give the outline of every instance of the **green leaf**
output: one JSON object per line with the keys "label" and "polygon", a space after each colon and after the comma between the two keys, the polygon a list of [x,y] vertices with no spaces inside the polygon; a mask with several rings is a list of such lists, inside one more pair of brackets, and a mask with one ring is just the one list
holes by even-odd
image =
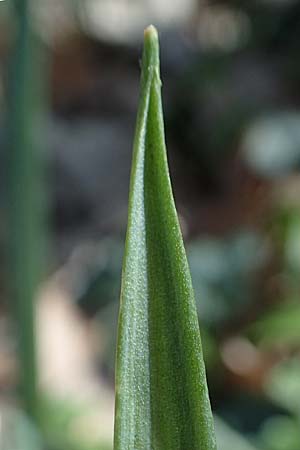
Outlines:
{"label": "green leaf", "polygon": [[116,388],[116,404],[114,450],[216,450],[213,421],[208,394],[198,321],[190,275],[170,183],[165,145],[159,69],[159,49],[157,32],[152,25],[145,30],[144,50],[142,68],[141,91],[134,144],[129,203],[128,226],[123,267],[117,353]]}
{"label": "green leaf", "polygon": [[24,408],[31,418],[38,422],[39,418],[38,381],[35,334],[35,302],[40,282],[43,280],[44,270],[45,243],[47,234],[45,218],[45,202],[43,177],[44,173],[43,160],[44,138],[41,124],[44,118],[44,84],[43,79],[45,63],[41,46],[33,31],[31,11],[32,2],[28,0],[13,0],[12,5],[14,12],[13,30],[15,38],[11,63],[11,75],[9,79],[7,133],[7,180],[8,190],[7,194],[8,240],[8,267],[10,294],[10,304],[16,320],[17,346],[19,361],[19,373],[20,396]]}

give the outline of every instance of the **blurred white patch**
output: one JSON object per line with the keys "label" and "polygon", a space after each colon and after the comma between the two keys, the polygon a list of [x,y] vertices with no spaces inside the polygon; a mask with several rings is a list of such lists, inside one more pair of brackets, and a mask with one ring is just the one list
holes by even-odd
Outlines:
{"label": "blurred white patch", "polygon": [[245,13],[228,7],[217,5],[219,6],[205,6],[203,7],[199,16],[198,29],[198,38],[200,46],[205,49],[210,48],[217,48],[230,51],[243,45],[248,40],[251,30],[249,19]]}
{"label": "blurred white patch", "polygon": [[132,0],[91,0],[72,2],[65,0],[40,0],[35,8],[33,12],[36,18],[36,22],[39,33],[47,42],[52,43],[62,35],[77,28],[79,23],[85,30],[89,34],[99,37],[99,38],[117,42],[130,42],[141,36],[143,29],[151,23],[158,27],[170,27],[184,24],[190,19],[192,19],[197,9],[197,0],[146,0],[142,1]]}
{"label": "blurred white patch", "polygon": [[242,146],[244,159],[251,169],[262,175],[269,176],[276,176],[284,174],[291,170],[300,166],[300,114],[291,112],[283,112],[258,119],[246,130]]}
{"label": "blurred white patch", "polygon": [[85,27],[94,34],[101,37],[117,41],[130,41],[135,39],[139,35],[146,26],[152,23],[158,27],[163,26],[167,27],[185,23],[194,13],[196,9],[196,0],[149,0],[141,2],[134,0],[90,0],[82,4],[82,11],[81,18]]}
{"label": "blurred white patch", "polygon": [[51,3],[47,0],[39,0],[39,2],[35,2],[35,6],[32,11],[33,16],[35,20],[34,24],[39,34],[46,42],[51,44],[61,37],[76,29],[76,17],[74,7],[68,0],[51,0]]}
{"label": "blurred white patch", "polygon": [[260,365],[261,359],[260,354],[251,342],[241,337],[236,337],[227,340],[223,345],[221,351],[222,358],[225,365],[234,373],[241,375],[245,375],[254,370]]}
{"label": "blurred white patch", "polygon": [[[62,400],[72,399],[73,403],[84,404],[89,412],[88,416],[83,415],[77,418],[69,431],[73,435],[77,433],[91,444],[100,439],[107,442],[112,442],[113,432],[114,402],[114,392],[102,379],[95,369],[95,352],[91,343],[92,338],[88,324],[83,318],[67,293],[59,284],[56,276],[54,279],[42,288],[38,304],[37,319],[37,333],[39,370],[42,390],[49,395]],[[101,341],[98,347],[101,352]]]}

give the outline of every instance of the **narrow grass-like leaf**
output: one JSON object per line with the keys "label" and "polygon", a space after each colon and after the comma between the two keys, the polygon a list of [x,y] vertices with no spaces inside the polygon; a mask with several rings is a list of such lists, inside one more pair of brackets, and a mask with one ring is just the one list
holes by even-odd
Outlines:
{"label": "narrow grass-like leaf", "polygon": [[8,137],[7,141],[8,183],[9,248],[9,269],[12,306],[15,315],[18,340],[20,388],[22,403],[28,414],[37,421],[39,417],[38,410],[35,330],[35,302],[38,286],[42,277],[44,237],[45,230],[43,214],[44,200],[43,184],[42,179],[43,174],[40,148],[37,144],[38,131],[41,124],[41,107],[42,101],[41,76],[44,72],[41,68],[37,41],[32,31],[30,9],[32,2],[28,0],[13,0],[14,10],[15,40],[13,48],[12,67],[9,83]]}
{"label": "narrow grass-like leaf", "polygon": [[159,67],[159,49],[157,32],[151,25],[145,32],[140,101],[135,135],[130,190],[128,225],[122,279],[116,375],[116,404],[114,450],[215,450],[216,446],[213,422],[208,394],[197,315],[189,270],[173,198],[169,176],[165,145]]}

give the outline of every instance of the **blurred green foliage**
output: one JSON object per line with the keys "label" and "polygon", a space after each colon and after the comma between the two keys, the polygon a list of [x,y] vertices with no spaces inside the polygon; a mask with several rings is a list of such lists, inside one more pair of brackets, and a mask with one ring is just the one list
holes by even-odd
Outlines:
{"label": "blurred green foliage", "polygon": [[[230,0],[205,2],[213,9],[221,6],[244,14],[250,30],[245,39],[232,49],[197,47],[197,29],[191,29],[191,56],[182,62],[179,57],[176,76],[166,73],[165,89],[170,89],[170,99],[166,102],[168,135],[181,165],[186,171],[183,187],[174,180],[176,189],[187,197],[192,192],[195,203],[209,205],[212,210],[219,203],[232,215],[231,226],[223,225],[224,216],[216,215],[208,223],[219,226],[217,233],[198,216],[191,225],[192,233],[188,237],[188,253],[198,305],[199,318],[203,327],[202,338],[213,404],[222,419],[216,420],[220,450],[299,450],[299,408],[300,388],[299,384],[300,316],[299,284],[300,266],[299,103],[300,64],[299,60],[300,24],[300,3],[296,1],[267,1]],[[111,239],[103,239],[99,232],[98,257],[84,274],[84,283],[74,288],[77,304],[88,320],[99,323],[106,335],[104,356],[98,362],[101,371],[111,380],[113,373],[116,323],[122,248],[122,238],[111,231]],[[30,420],[21,413],[16,414],[12,428],[15,441],[13,449],[44,450],[93,450],[84,442],[77,442],[72,432],[72,422],[86,413],[86,406],[67,400],[44,400],[42,430],[46,438],[46,445],[42,445],[41,437]],[[258,361],[252,370],[239,373],[234,365],[229,366],[223,352],[230,337],[251,344]],[[27,258],[38,243],[37,235],[30,229],[30,238],[25,246],[29,223],[34,220],[35,209],[28,215],[28,205],[21,200],[22,210],[15,210],[15,251],[25,252]],[[15,98],[14,113],[17,119],[11,123],[14,134],[13,147],[18,148],[25,135],[27,143],[28,122],[34,102],[24,110]],[[24,164],[18,159],[18,170],[24,170],[23,176],[32,178],[28,185],[24,180],[13,195],[39,196],[39,189],[34,188],[34,169],[29,159]],[[1,20],[11,20],[13,1],[1,2]],[[238,189],[239,205],[245,205],[242,221],[237,210],[232,211],[233,194]],[[32,95],[32,91],[25,92],[21,80],[22,64],[15,81],[19,95]],[[30,76],[33,66],[26,65],[28,86],[37,88]],[[22,213],[26,220],[26,228],[17,217]],[[207,208],[201,214],[210,218],[211,209]],[[262,196],[264,206],[255,209]],[[237,352],[234,359],[238,360],[244,355]],[[31,268],[21,261],[19,267]],[[18,277],[26,275],[18,269]],[[7,439],[11,449],[11,435]],[[103,448],[100,441],[96,450]],[[249,192],[243,187],[250,184]],[[248,203],[246,197],[254,201]]]}
{"label": "blurred green foliage", "polygon": [[90,444],[84,435],[82,438],[79,433],[74,433],[75,428],[83,417],[90,412],[89,408],[83,403],[75,403],[70,399],[58,399],[46,397],[47,398],[43,398],[41,411],[42,417],[42,428],[43,438],[46,446],[46,450],[110,450],[110,446],[109,443],[102,442],[101,439],[94,439],[94,443]]}

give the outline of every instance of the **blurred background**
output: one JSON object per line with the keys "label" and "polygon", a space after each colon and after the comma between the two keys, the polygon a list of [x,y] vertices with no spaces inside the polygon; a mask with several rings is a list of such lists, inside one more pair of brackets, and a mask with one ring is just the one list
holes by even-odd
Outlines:
{"label": "blurred background", "polygon": [[[127,216],[127,203],[132,145],[138,98],[143,29],[151,22],[160,30],[163,92],[168,152],[175,197],[190,263],[200,321],[212,405],[215,415],[220,450],[300,450],[300,441],[300,141],[300,2],[296,0],[38,0],[26,11],[26,0],[5,0],[0,2],[0,247],[0,450],[112,450],[114,394],[114,362],[121,265]],[[35,336],[29,331],[36,312]],[[39,408],[35,404],[39,389]]]}

